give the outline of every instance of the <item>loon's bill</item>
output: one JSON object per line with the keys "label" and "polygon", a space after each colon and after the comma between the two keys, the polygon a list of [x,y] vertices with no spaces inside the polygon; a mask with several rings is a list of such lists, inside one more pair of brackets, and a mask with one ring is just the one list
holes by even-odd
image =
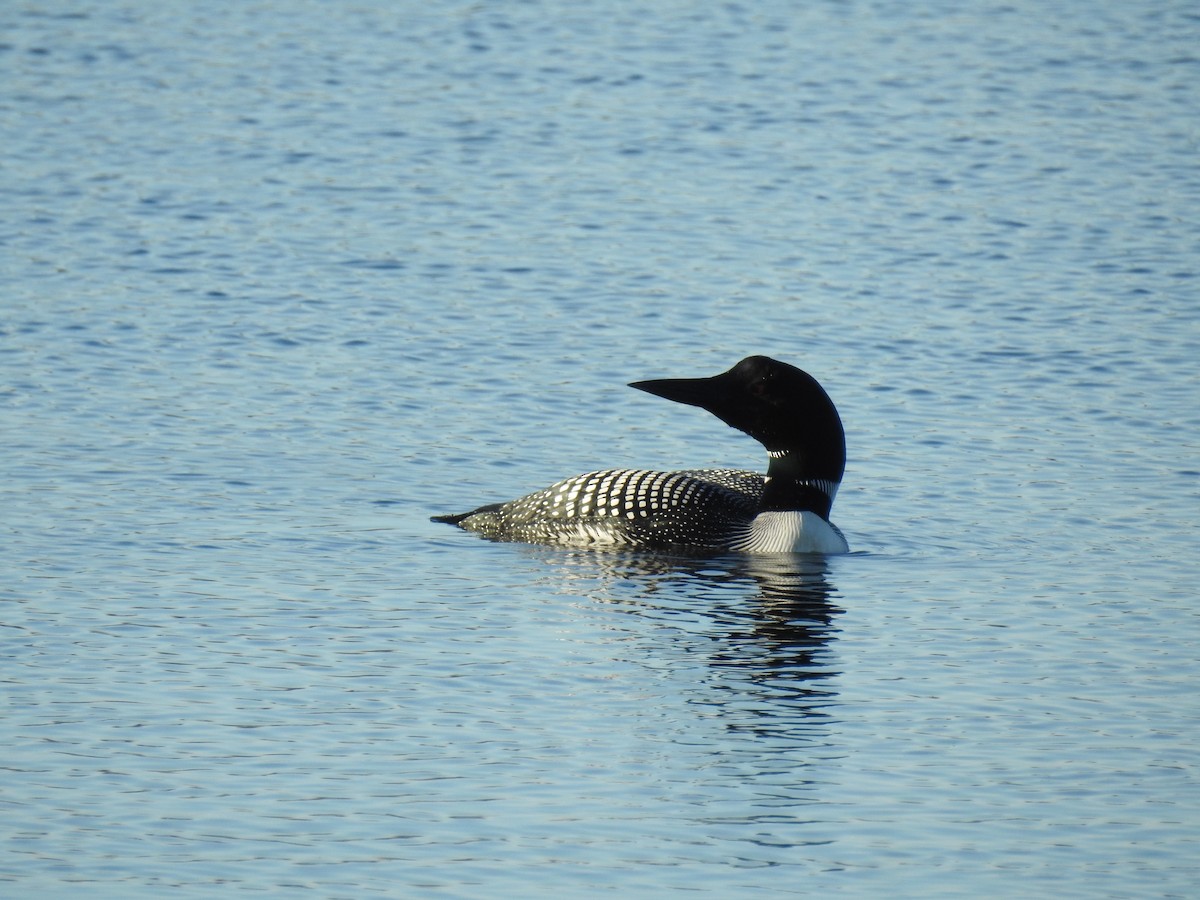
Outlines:
{"label": "loon's bill", "polygon": [[679,548],[756,553],[801,552],[832,554],[848,552],[848,543],[828,517],[845,468],[845,444],[842,423],[833,402],[814,378],[798,368],[763,356],[752,356],[714,377],[641,381],[630,386],[681,403],[701,407],[762,443],[769,454],[767,474],[731,469],[664,471],[609,469],[575,476],[510,502],[487,505],[466,513],[433,517],[433,521],[449,523],[491,539],[573,547],[666,549]]}

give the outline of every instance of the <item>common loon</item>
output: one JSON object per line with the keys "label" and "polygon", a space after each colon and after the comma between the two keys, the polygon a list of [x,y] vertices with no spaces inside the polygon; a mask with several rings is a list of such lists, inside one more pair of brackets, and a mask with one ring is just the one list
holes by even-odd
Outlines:
{"label": "common loon", "polygon": [[614,469],[581,474],[510,502],[482,506],[468,513],[432,517],[432,521],[449,523],[492,539],[576,547],[665,549],[675,547],[755,553],[793,552],[844,553],[850,549],[841,531],[829,521],[830,510],[845,469],[845,443],[842,423],[833,402],[814,378],[796,367],[762,356],[752,356],[714,377],[639,381],[630,386],[670,400],[703,408],[764,444],[769,458],[767,474],[723,468],[672,472]]}

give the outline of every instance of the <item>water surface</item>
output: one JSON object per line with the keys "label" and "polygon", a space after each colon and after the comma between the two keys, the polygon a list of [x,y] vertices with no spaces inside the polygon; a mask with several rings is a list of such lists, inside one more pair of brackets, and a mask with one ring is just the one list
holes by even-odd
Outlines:
{"label": "water surface", "polygon": [[[315,4],[21,4],[0,12],[4,150],[0,344],[0,599],[4,610],[0,881],[13,896],[455,896],[1188,896],[1200,878],[1196,534],[1200,471],[1197,111],[1200,22],[1188,4],[628,4]],[[802,365],[827,387],[845,419],[850,462],[834,513],[855,552],[833,559],[642,556],[492,544],[427,520],[600,467],[762,466],[760,448],[707,415],[624,388],[633,379],[713,374],[754,352]]]}

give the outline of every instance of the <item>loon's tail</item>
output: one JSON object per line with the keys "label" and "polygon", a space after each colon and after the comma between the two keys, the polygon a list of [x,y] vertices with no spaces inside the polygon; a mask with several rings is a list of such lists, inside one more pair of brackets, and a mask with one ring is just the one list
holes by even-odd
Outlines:
{"label": "loon's tail", "polygon": [[454,525],[459,525],[468,518],[481,513],[494,512],[505,504],[499,503],[482,506],[466,513],[431,516],[429,521]]}

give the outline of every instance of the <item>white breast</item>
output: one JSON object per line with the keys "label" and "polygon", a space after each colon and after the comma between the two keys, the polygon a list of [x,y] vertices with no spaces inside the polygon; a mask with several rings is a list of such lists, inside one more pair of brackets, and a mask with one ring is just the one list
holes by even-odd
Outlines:
{"label": "white breast", "polygon": [[813,511],[770,511],[759,513],[751,523],[745,536],[733,544],[731,549],[744,552],[759,553],[803,552],[829,554],[847,553],[850,548],[841,531]]}

